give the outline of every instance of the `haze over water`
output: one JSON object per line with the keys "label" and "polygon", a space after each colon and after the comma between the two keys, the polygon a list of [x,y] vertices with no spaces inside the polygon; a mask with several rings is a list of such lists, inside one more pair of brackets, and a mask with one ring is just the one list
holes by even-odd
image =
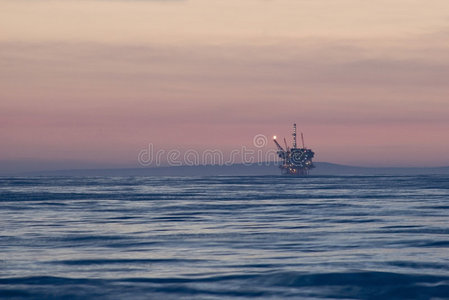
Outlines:
{"label": "haze over water", "polygon": [[314,176],[307,178],[289,178],[276,176],[230,177],[55,177],[0,178],[0,298],[15,298],[52,299],[56,298],[95,299],[228,299],[279,298],[412,299],[447,298],[449,294],[449,177],[445,175],[423,176]]}

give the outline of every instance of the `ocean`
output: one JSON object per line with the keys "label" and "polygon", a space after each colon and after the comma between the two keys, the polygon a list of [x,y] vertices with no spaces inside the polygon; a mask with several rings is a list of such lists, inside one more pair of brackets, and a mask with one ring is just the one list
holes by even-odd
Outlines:
{"label": "ocean", "polygon": [[154,177],[0,177],[0,299],[341,299],[449,299],[449,175],[427,175],[423,176],[311,176],[303,179],[277,176]]}

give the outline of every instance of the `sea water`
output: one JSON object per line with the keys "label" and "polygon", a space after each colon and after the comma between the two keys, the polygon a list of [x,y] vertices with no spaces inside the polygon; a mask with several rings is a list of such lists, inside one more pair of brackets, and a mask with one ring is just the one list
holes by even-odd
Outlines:
{"label": "sea water", "polygon": [[449,298],[449,176],[312,176],[305,178],[273,176],[245,177],[50,177],[0,178],[0,298],[67,299],[280,299],[284,298],[305,299],[337,298],[342,299],[412,299]]}

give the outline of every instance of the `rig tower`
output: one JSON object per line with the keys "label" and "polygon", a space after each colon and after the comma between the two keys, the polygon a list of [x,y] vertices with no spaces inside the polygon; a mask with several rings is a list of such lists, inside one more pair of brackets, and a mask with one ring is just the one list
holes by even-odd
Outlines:
{"label": "rig tower", "polygon": [[301,133],[302,148],[297,148],[297,133],[296,122],[293,126],[293,147],[289,148],[284,138],[284,141],[286,149],[282,148],[282,147],[277,141],[276,136],[273,137],[273,140],[276,145],[278,149],[278,154],[282,161],[280,167],[282,175],[301,176],[306,176],[309,174],[309,170],[315,167],[313,164],[312,159],[315,153],[312,150],[305,147],[303,133]]}

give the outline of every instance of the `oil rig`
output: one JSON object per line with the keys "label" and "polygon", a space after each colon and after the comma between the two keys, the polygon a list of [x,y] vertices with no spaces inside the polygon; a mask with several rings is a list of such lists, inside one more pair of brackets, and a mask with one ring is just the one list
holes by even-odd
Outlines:
{"label": "oil rig", "polygon": [[309,174],[309,170],[315,167],[313,164],[312,159],[315,153],[312,150],[305,147],[303,133],[301,132],[302,149],[297,147],[297,143],[296,122],[293,126],[293,146],[291,149],[287,144],[285,137],[284,140],[285,150],[278,142],[276,136],[273,137],[273,140],[276,145],[278,150],[277,153],[282,160],[282,164],[279,166],[281,170],[281,175],[303,176],[307,176]]}

